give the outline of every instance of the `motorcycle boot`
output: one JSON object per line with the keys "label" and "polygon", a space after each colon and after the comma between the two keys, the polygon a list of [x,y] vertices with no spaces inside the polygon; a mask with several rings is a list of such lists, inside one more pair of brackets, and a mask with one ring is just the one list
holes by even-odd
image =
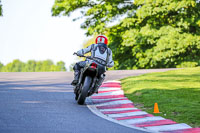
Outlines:
{"label": "motorcycle boot", "polygon": [[80,72],[76,70],[74,73],[74,79],[71,84],[71,85],[76,86],[78,82],[79,78]]}
{"label": "motorcycle boot", "polygon": [[98,95],[98,90],[99,88],[102,84],[104,80],[106,75],[105,74],[101,74],[99,79],[97,81],[95,88],[94,93],[97,93]]}

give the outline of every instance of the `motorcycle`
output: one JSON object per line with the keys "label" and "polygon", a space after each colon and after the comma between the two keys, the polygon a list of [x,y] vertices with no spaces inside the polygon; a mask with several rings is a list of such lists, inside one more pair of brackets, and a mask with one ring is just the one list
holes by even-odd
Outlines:
{"label": "motorcycle", "polygon": [[[78,104],[83,105],[85,102],[86,97],[88,97],[95,93],[98,93],[98,89],[101,85],[105,78],[105,74],[104,73],[106,71],[106,67],[102,65],[96,63],[94,59],[90,56],[81,56],[76,53],[72,54],[81,57],[85,57],[86,59],[86,64],[84,68],[81,68],[80,73],[79,79],[77,84],[74,89],[75,97],[75,101],[76,99]],[[104,71],[103,73],[98,73],[103,70]]]}

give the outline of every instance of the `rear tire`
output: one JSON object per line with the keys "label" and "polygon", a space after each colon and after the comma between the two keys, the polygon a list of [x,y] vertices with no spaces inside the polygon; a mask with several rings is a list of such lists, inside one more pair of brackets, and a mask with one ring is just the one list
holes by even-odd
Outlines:
{"label": "rear tire", "polygon": [[81,87],[81,92],[78,97],[77,102],[78,104],[83,105],[88,94],[88,91],[90,87],[92,80],[93,79],[89,76],[86,76],[84,82],[82,89]]}

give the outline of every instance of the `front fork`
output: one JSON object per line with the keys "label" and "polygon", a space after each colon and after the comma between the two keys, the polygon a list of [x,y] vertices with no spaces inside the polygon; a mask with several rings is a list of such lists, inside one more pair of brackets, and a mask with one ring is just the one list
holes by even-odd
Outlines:
{"label": "front fork", "polygon": [[80,86],[80,85],[82,81],[84,69],[81,69],[80,72],[79,80],[77,85]]}
{"label": "front fork", "polygon": [[84,69],[81,69],[80,72],[79,79],[77,84],[74,89],[74,93],[77,94],[81,93],[80,92],[80,88],[83,87],[81,85],[83,74]]}

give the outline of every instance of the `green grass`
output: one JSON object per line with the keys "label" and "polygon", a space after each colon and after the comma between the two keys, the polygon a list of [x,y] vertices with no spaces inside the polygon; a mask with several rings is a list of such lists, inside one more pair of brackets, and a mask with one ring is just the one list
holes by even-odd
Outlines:
{"label": "green grass", "polygon": [[159,110],[161,113],[153,115],[157,116],[161,116],[175,121],[179,123],[185,123],[193,127],[200,127],[200,67],[195,68],[189,68],[169,71],[165,72],[145,74],[140,76],[126,78],[121,80],[122,82],[122,87],[124,91],[126,96],[131,100],[132,100],[136,107],[141,109],[151,114],[153,114],[154,107],[154,103],[158,103]]}

